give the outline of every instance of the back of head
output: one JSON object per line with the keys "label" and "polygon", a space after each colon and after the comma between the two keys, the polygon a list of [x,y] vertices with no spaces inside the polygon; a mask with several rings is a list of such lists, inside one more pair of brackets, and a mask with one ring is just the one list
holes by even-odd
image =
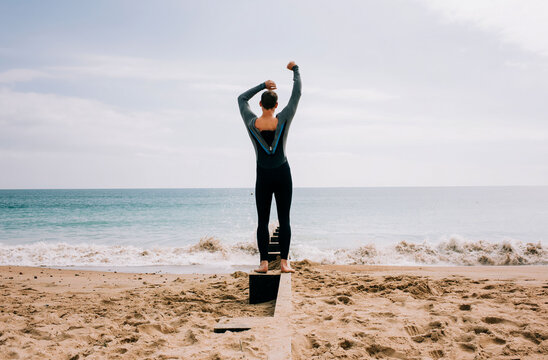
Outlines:
{"label": "back of head", "polygon": [[277,94],[273,91],[272,90],[268,90],[264,92],[263,92],[261,96],[261,99],[262,107],[266,109],[270,109],[274,108],[277,103],[278,98]]}

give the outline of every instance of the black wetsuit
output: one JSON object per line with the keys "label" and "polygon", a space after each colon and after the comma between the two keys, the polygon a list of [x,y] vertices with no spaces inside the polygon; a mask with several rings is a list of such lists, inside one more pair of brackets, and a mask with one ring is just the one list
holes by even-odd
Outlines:
{"label": "black wetsuit", "polygon": [[272,197],[275,196],[280,228],[279,234],[280,252],[281,259],[287,259],[288,255],[291,236],[290,219],[290,210],[292,194],[292,181],[290,169],[285,153],[285,147],[289,128],[295,114],[301,94],[301,82],[299,69],[297,65],[292,68],[293,74],[293,88],[288,105],[277,115],[278,121],[277,127],[273,134],[268,131],[260,132],[255,126],[256,115],[251,111],[248,102],[255,94],[266,88],[266,84],[262,83],[246,91],[237,98],[241,114],[255,149],[257,161],[257,175],[255,189],[255,193],[258,217],[257,240],[261,260],[266,260],[269,235],[268,226]]}

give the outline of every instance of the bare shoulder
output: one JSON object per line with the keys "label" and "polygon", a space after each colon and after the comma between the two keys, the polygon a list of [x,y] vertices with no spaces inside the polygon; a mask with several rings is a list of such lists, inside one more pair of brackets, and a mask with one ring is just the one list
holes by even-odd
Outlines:
{"label": "bare shoulder", "polygon": [[258,117],[255,121],[255,127],[261,131],[264,130],[275,130],[277,126],[278,121],[278,117],[266,117],[260,116],[262,117]]}

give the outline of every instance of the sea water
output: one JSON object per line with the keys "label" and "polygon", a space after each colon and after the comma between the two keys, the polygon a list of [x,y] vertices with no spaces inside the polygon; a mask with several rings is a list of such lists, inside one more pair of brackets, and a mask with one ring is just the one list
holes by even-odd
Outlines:
{"label": "sea water", "polygon": [[[86,190],[0,190],[0,265],[17,265],[92,268],[125,268],[130,271],[146,268],[161,268],[165,271],[219,271],[251,267],[257,263],[255,196],[252,189],[90,189]],[[294,188],[291,212],[292,234],[290,256],[293,260],[308,259],[322,263],[408,265],[548,265],[548,187],[378,187],[374,188]],[[277,224],[274,199],[271,214],[271,231]]]}

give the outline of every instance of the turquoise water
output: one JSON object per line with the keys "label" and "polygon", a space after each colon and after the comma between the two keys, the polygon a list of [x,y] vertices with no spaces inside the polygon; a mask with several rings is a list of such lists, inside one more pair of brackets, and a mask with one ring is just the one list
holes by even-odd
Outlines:
{"label": "turquoise water", "polygon": [[[114,265],[123,266],[160,265],[194,265],[251,264],[256,262],[255,243],[256,211],[252,189],[111,189],[107,190],[0,190],[0,264],[64,266],[81,266]],[[496,264],[507,262],[530,264],[547,263],[545,246],[548,232],[548,187],[408,187],[400,188],[296,188],[294,192],[291,216],[293,233],[291,253],[293,259],[307,258],[326,263],[429,264],[481,264],[480,257],[485,255]],[[210,246],[199,245],[199,240],[212,237]],[[271,223],[275,226],[275,209],[273,204]]]}

